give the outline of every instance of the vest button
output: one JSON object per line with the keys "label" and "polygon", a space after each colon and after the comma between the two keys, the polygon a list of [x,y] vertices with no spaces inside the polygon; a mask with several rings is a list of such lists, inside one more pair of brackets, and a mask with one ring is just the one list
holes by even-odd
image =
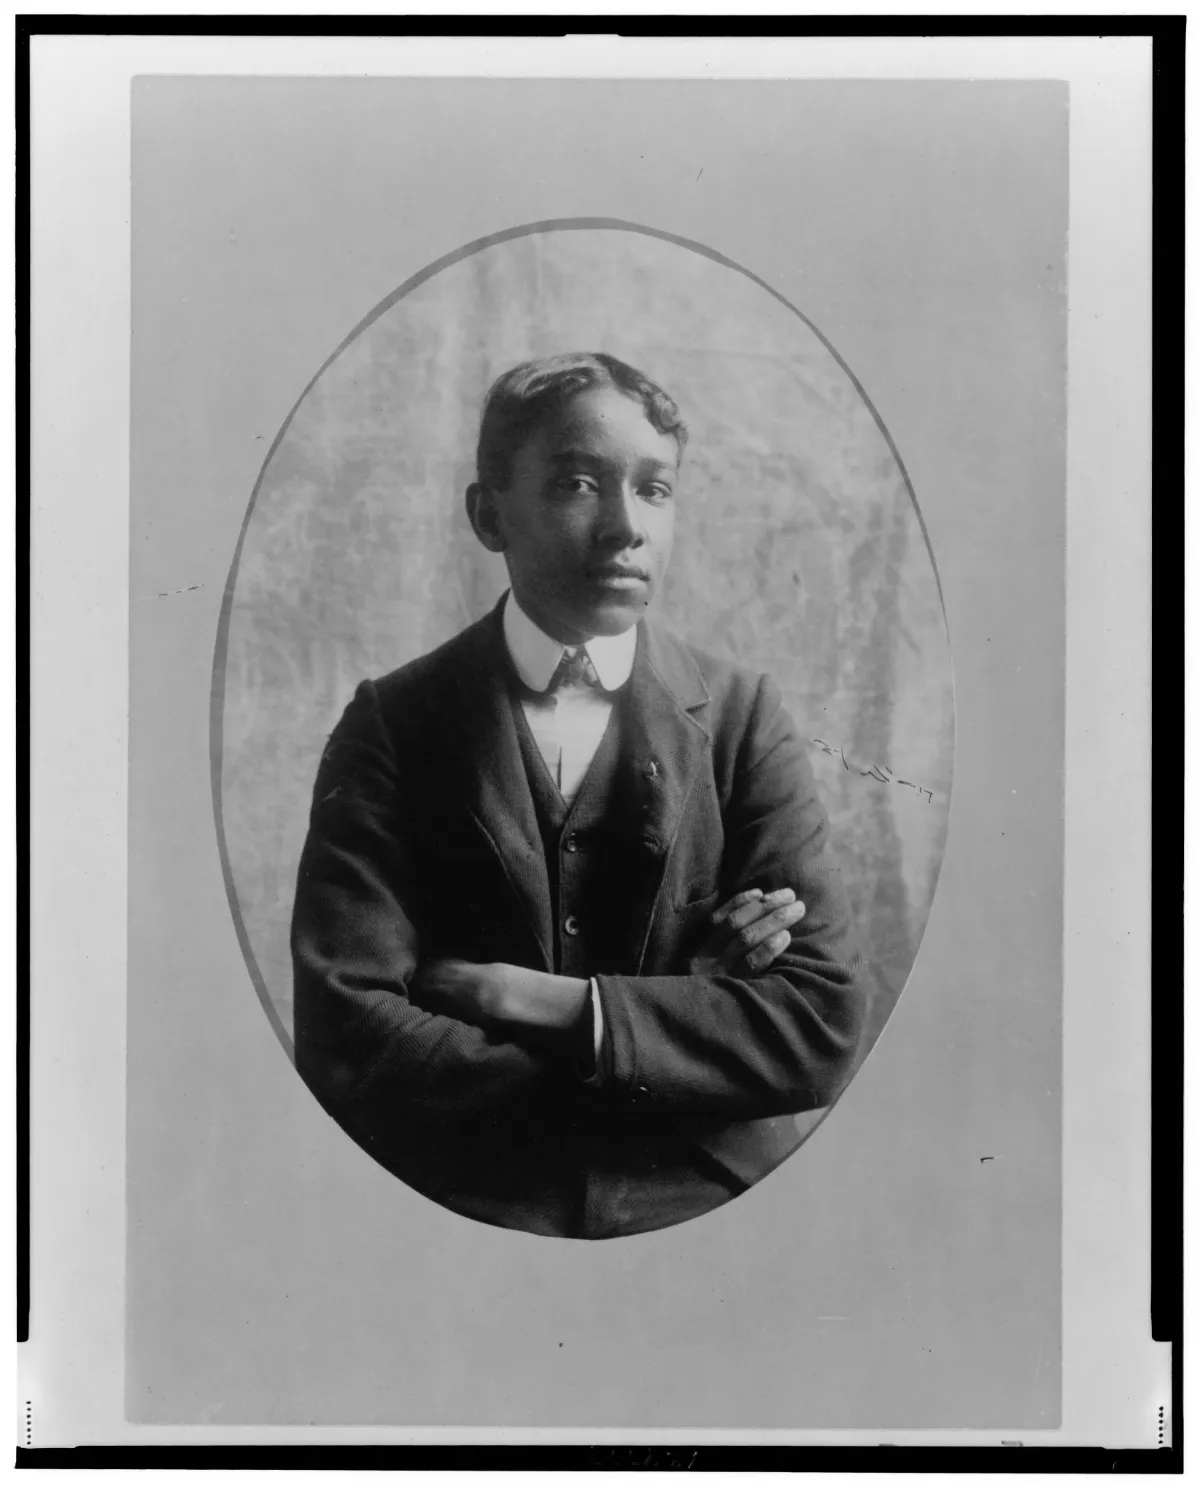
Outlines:
{"label": "vest button", "polygon": [[575,853],[578,849],[578,842],[577,837],[573,834],[569,834],[563,842],[563,848],[566,853]]}
{"label": "vest button", "polygon": [[565,918],[563,926],[566,933],[571,936],[577,935],[579,931],[579,923],[577,919],[574,915],[570,915]]}

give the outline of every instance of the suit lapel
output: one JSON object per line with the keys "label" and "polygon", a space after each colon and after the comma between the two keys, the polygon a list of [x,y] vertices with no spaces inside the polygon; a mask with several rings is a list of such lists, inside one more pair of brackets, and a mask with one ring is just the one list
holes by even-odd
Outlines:
{"label": "suit lapel", "polygon": [[619,789],[620,816],[638,842],[645,876],[638,902],[636,945],[640,967],[669,852],[679,832],[683,812],[698,767],[708,754],[710,734],[702,716],[710,697],[698,667],[689,652],[669,634],[648,623],[642,623],[623,721]]}
{"label": "suit lapel", "polygon": [[488,840],[519,900],[548,971],[553,969],[552,909],[542,839],[515,728],[509,691],[509,673],[498,608],[454,640],[439,686],[429,746],[431,764],[440,770],[467,805]]}

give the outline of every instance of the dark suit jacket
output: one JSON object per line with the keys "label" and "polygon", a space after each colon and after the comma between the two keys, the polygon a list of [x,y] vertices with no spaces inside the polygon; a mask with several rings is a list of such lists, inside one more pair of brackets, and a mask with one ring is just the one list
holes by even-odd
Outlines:
{"label": "dark suit jacket", "polygon": [[[415,1005],[406,992],[417,960],[445,955],[555,970],[556,942],[545,850],[522,760],[498,609],[436,651],[358,690],[327,745],[318,773],[293,918],[297,1066],[327,1108],[378,1160],[424,1193],[467,1215],[536,1232],[594,1237],[640,1231],[696,1215],[751,1185],[795,1148],[799,1134],[790,1116],[827,1107],[849,1076],[866,1014],[861,962],[854,950],[847,898],[826,850],[827,827],[803,746],[770,679],[710,658],[649,621],[641,624],[632,675],[620,701],[620,754],[590,882],[589,924],[611,1063],[602,1085],[586,1086],[562,1059]],[[690,968],[717,903],[741,889],[792,886],[808,908],[788,950],[758,978],[698,975]]]}

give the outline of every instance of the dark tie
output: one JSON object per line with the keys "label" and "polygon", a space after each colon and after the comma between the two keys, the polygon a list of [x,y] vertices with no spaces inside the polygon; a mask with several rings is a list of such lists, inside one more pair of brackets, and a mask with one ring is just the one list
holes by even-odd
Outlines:
{"label": "dark tie", "polygon": [[547,686],[547,693],[552,694],[566,687],[584,685],[597,689],[603,688],[590,658],[583,646],[576,648],[566,648]]}

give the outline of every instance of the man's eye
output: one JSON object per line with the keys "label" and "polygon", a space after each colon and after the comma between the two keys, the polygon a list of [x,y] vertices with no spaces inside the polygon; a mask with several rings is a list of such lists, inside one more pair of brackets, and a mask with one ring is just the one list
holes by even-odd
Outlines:
{"label": "man's eye", "polygon": [[668,500],[674,495],[669,485],[658,483],[652,483],[642,488],[642,496],[652,501],[661,502]]}
{"label": "man's eye", "polygon": [[570,494],[581,494],[597,492],[598,487],[594,479],[582,474],[560,477],[555,484],[557,490]]}

